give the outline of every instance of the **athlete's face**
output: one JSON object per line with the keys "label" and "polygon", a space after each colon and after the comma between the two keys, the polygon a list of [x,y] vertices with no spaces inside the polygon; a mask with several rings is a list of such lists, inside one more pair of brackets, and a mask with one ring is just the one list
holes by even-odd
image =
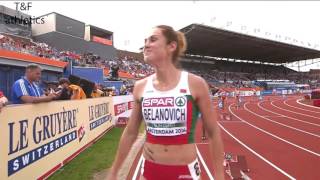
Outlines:
{"label": "athlete's face", "polygon": [[158,28],[153,28],[150,32],[145,39],[145,45],[143,50],[144,58],[145,62],[146,62],[152,65],[155,65],[156,63],[161,61],[170,59],[173,51],[171,45],[172,47],[171,43],[169,44],[168,45],[167,40],[165,37],[162,33],[162,30]]}

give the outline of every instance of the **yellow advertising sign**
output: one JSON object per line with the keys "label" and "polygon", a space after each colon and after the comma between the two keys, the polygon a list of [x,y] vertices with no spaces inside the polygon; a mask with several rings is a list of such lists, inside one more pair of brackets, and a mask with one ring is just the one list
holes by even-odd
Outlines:
{"label": "yellow advertising sign", "polygon": [[103,98],[67,101],[60,101],[47,103],[10,106],[4,108],[0,114],[0,179],[43,179],[52,173],[64,164],[69,161],[94,141],[102,134],[113,126],[112,122],[112,118],[114,114],[113,110],[112,97],[105,97]]}

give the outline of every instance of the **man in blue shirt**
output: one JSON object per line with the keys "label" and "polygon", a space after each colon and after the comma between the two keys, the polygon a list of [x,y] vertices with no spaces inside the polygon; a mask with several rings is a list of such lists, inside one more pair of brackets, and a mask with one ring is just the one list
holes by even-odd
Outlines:
{"label": "man in blue shirt", "polygon": [[57,95],[52,93],[47,96],[45,96],[42,90],[36,83],[40,80],[41,76],[41,69],[39,65],[35,64],[29,64],[26,68],[25,77],[22,78],[16,81],[13,85],[12,90],[13,88],[13,93],[12,100],[14,104],[33,103],[48,102],[52,100],[56,97],[56,96]]}

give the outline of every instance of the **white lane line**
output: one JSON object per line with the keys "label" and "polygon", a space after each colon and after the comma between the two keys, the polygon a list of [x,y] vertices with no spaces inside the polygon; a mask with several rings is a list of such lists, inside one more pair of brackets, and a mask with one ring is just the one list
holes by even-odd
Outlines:
{"label": "white lane line", "polygon": [[238,139],[228,131],[219,123],[218,124],[222,130],[223,130],[230,136],[237,141],[237,142],[243,146],[259,158],[261,159],[268,164],[284,175],[288,177],[290,179],[295,180],[295,178],[290,175],[280,168],[271,162],[255,151],[248,146]]}
{"label": "white lane line", "polygon": [[142,157],[142,153],[140,157],[140,158],[136,167],[136,168],[134,172],[134,176],[133,174],[132,180],[137,180],[137,178],[139,171],[143,158]]}
{"label": "white lane line", "polygon": [[269,110],[261,106],[261,103],[263,102],[259,103],[258,102],[258,107],[264,110],[275,114],[280,115],[287,118],[301,122],[312,125],[320,127],[320,124],[316,124],[311,122],[305,121],[295,118],[280,114]]}
{"label": "white lane line", "polygon": [[312,154],[317,156],[320,157],[320,154],[317,153],[312,151],[300,146],[293,143],[282,138],[275,135],[260,128],[254,125],[253,125],[246,121],[241,118],[232,112],[230,108],[231,105],[229,105],[229,110],[234,116],[243,121],[249,125],[269,135],[284,142],[289,144],[300,149]]}
{"label": "white lane line", "polygon": [[285,104],[290,107],[298,109],[305,111],[311,112],[314,113],[320,113],[320,111],[314,111],[301,108],[291,105],[288,104],[287,101],[288,100],[284,101],[284,105]]}
{"label": "white lane line", "polygon": [[318,107],[306,104],[299,102],[304,99],[297,99],[296,102],[301,105],[313,108],[318,109],[320,109],[320,107]]}
{"label": "white lane line", "polygon": [[229,120],[220,120],[217,122],[226,123],[244,123],[241,121],[237,121],[231,120],[227,121]]}
{"label": "white lane line", "polygon": [[273,116],[260,116],[263,117],[269,118],[276,117],[285,117],[281,115],[275,115]]}
{"label": "white lane line", "polygon": [[283,126],[297,131],[310,135],[315,137],[320,138],[320,135],[314,134],[300,129],[284,124],[273,120],[268,118],[266,118],[256,113],[255,113],[247,108],[246,105],[247,103],[244,104],[244,109],[253,114],[264,119],[269,121]]}
{"label": "white lane line", "polygon": [[202,157],[202,156],[197,147],[196,145],[196,147],[197,153],[200,160],[202,164],[203,165],[206,172],[210,179],[210,180],[214,180],[214,179],[205,162]]}
{"label": "white lane line", "polygon": [[271,105],[279,109],[290,112],[297,114],[299,114],[305,116],[314,118],[319,119],[320,119],[319,117],[317,117],[305,114],[292,111],[282,108],[273,104],[274,101],[271,101]]}

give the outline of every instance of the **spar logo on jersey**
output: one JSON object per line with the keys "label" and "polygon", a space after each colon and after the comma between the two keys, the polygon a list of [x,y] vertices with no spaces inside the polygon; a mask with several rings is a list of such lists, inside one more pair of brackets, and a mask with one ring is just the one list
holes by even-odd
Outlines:
{"label": "spar logo on jersey", "polygon": [[164,97],[160,98],[148,98],[143,100],[143,102],[142,106],[145,107],[174,107],[174,97]]}
{"label": "spar logo on jersey", "polygon": [[177,97],[175,100],[175,102],[176,106],[181,107],[185,105],[187,100],[186,99],[185,97],[181,96],[182,97]]}

